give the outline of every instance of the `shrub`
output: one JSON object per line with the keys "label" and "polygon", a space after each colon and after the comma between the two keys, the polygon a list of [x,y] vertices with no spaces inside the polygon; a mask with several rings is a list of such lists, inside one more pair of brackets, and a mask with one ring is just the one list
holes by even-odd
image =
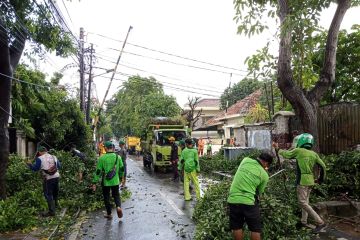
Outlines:
{"label": "shrub", "polygon": [[[4,200],[0,201],[0,232],[21,229],[25,231],[36,225],[43,223],[43,219],[38,217],[40,211],[47,210],[47,204],[44,198],[42,190],[42,178],[40,172],[35,173],[28,169],[23,159],[14,155],[10,155],[9,164],[6,176],[7,180],[8,198]],[[94,210],[103,207],[102,195],[100,191],[93,192],[90,188],[91,183],[96,164],[96,158],[94,153],[87,153],[87,159],[85,163],[76,157],[72,157],[70,153],[62,151],[55,151],[51,153],[58,157],[61,163],[60,176],[60,185],[59,200],[61,208],[67,207],[67,213],[71,215],[80,207],[84,210]],[[122,191],[122,201],[130,197],[131,193],[128,191]],[[84,173],[83,180],[79,181],[79,174],[80,170]],[[55,220],[50,222],[54,223]]]}

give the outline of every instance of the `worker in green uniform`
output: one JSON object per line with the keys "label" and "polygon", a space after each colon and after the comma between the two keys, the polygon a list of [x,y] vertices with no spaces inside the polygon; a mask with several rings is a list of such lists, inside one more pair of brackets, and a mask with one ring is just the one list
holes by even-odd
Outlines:
{"label": "worker in green uniform", "polygon": [[110,203],[110,191],[112,192],[112,196],[114,200],[118,217],[122,219],[123,213],[121,207],[121,202],[120,198],[119,191],[120,178],[122,178],[124,173],[124,169],[123,162],[120,156],[114,153],[114,144],[110,141],[108,141],[103,144],[107,153],[102,155],[98,160],[96,170],[94,175],[92,189],[96,192],[96,183],[101,179],[101,183],[104,202],[106,210],[106,215],[104,215],[105,218],[110,219],[112,218],[112,206]]}
{"label": "worker in green uniform", "polygon": [[304,133],[299,135],[296,148],[288,151],[279,149],[278,145],[275,143],[274,145],[275,151],[278,151],[279,155],[289,159],[294,158],[297,160],[297,176],[296,180],[297,188],[297,196],[299,204],[302,210],[301,224],[304,226],[307,226],[308,214],[313,218],[317,226],[314,231],[318,232],[322,230],[326,225],[324,221],[313,209],[309,204],[310,195],[312,188],[315,184],[313,169],[315,164],[319,165],[321,169],[320,173],[320,177],[315,181],[321,183],[325,179],[326,171],[326,166],[317,153],[311,150],[314,144],[314,139],[312,135],[308,133]]}
{"label": "worker in green uniform", "polygon": [[227,200],[229,208],[230,228],[233,232],[233,236],[235,240],[241,240],[244,238],[243,227],[246,222],[248,228],[251,232],[251,240],[260,240],[262,227],[260,215],[260,210],[258,202],[259,194],[263,193],[269,180],[269,176],[267,170],[273,161],[273,157],[271,153],[263,150],[257,159],[246,157],[242,160],[237,170],[230,188],[229,196]]}
{"label": "worker in green uniform", "polygon": [[190,189],[189,191],[190,180],[194,185],[197,199],[200,199],[200,186],[198,180],[197,174],[200,172],[200,168],[197,149],[193,148],[193,143],[192,139],[185,139],[186,147],[181,153],[180,162],[179,160],[178,169],[180,170],[184,169],[184,195],[185,201],[189,201],[191,200]]}

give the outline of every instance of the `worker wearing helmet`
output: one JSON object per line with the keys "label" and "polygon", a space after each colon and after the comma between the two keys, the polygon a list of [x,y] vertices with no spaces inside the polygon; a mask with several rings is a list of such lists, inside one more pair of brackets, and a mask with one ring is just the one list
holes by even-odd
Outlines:
{"label": "worker wearing helmet", "polygon": [[173,181],[178,181],[179,179],[178,168],[177,170],[178,162],[178,147],[176,143],[175,144],[175,139],[172,135],[170,138],[169,136],[169,140],[171,147],[170,160],[172,165],[173,175]]}
{"label": "worker wearing helmet", "polygon": [[[324,180],[326,172],[326,166],[317,153],[311,150],[314,144],[314,139],[312,135],[308,133],[302,133],[298,138],[296,148],[291,150],[279,150],[277,143],[274,144],[275,151],[278,151],[279,155],[283,156],[283,157],[288,159],[295,158],[297,161],[297,177],[296,181],[297,187],[297,195],[299,204],[302,209],[301,225],[307,226],[307,220],[309,214],[315,221],[317,226],[315,231],[319,231],[325,227],[326,225],[324,221],[313,209],[309,204],[309,199],[312,188],[315,184],[315,182],[321,182]],[[317,180],[314,179],[313,169],[315,164],[319,165],[321,169],[320,178]]]}

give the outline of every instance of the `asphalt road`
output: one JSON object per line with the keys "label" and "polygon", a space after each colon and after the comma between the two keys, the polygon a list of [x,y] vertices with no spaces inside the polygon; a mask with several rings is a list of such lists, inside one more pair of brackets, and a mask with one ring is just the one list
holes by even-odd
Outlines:
{"label": "asphalt road", "polygon": [[113,220],[108,220],[103,217],[103,210],[89,214],[87,221],[82,226],[77,239],[115,239],[138,240],[159,240],[192,239],[194,228],[194,224],[191,218],[195,202],[185,202],[182,195],[183,189],[181,183],[171,182],[171,173],[154,173],[150,170],[143,168],[142,162],[133,157],[129,157],[133,159],[128,159],[128,173],[127,186],[131,190],[132,194],[131,198],[122,204],[124,216],[121,220],[118,219],[115,210],[113,210]]}

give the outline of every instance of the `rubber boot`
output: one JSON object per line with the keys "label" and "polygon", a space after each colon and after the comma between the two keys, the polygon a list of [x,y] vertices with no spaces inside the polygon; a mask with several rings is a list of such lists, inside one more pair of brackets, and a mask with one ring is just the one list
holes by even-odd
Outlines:
{"label": "rubber boot", "polygon": [[55,216],[55,201],[53,200],[49,200],[47,201],[48,203],[48,210],[49,208],[48,216]]}

